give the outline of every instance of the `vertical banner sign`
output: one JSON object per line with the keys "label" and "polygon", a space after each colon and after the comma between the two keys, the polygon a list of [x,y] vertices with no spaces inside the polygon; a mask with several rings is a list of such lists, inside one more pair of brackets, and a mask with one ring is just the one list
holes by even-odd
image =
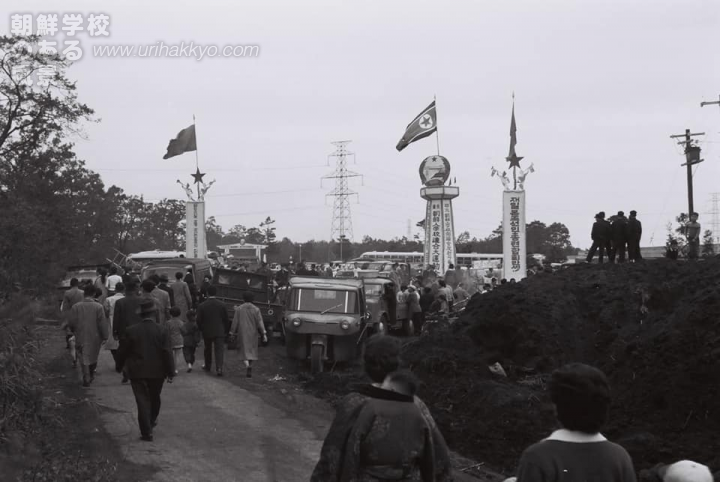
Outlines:
{"label": "vertical banner sign", "polygon": [[454,224],[452,208],[452,202],[449,198],[442,201],[443,224],[444,256],[443,264],[441,269],[443,273],[449,269],[449,264],[455,264],[455,249],[454,228]]}
{"label": "vertical banner sign", "polygon": [[432,264],[432,252],[431,248],[432,240],[432,229],[431,225],[432,217],[432,207],[431,202],[427,202],[426,213],[424,228],[425,235],[424,250],[424,266],[426,269],[428,265]]}
{"label": "vertical banner sign", "polygon": [[431,202],[431,244],[431,263],[437,271],[441,272],[443,256],[441,235],[442,237],[442,224],[441,226],[442,219],[441,202],[433,200]]}
{"label": "vertical banner sign", "polygon": [[206,244],[204,202],[195,202],[187,201],[186,206],[186,257],[191,258],[206,258],[207,251]]}
{"label": "vertical banner sign", "polygon": [[508,280],[513,278],[518,281],[526,277],[526,231],[525,208],[525,191],[503,191],[503,277]]}

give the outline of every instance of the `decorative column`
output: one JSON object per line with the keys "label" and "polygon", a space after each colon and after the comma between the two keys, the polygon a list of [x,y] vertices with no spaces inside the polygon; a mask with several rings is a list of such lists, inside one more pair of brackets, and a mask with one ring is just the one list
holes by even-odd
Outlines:
{"label": "decorative column", "polygon": [[197,171],[193,176],[197,185],[197,201],[195,195],[189,183],[183,184],[180,180],[176,181],[182,186],[186,193],[188,199],[186,203],[186,258],[198,258],[205,259],[207,256],[207,248],[205,222],[205,207],[204,196],[215,181],[215,179],[206,185],[202,179],[205,174],[201,173],[198,168]]}
{"label": "decorative column", "polygon": [[452,199],[459,197],[459,186],[444,186],[450,175],[450,163],[444,156],[429,156],[420,164],[420,173],[421,181],[426,186],[420,189],[420,196],[427,201],[425,226],[424,265],[433,265],[437,273],[441,275],[445,273],[451,264],[456,263],[456,253]]}

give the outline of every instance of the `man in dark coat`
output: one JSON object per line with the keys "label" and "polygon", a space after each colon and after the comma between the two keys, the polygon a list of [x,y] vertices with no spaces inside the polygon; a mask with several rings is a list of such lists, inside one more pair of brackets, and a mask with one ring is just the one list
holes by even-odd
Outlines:
{"label": "man in dark coat", "polygon": [[636,262],[642,259],[640,251],[640,242],[642,234],[642,224],[636,217],[637,214],[635,210],[631,210],[627,225],[627,232],[628,254],[629,260],[632,262]]}
{"label": "man in dark coat", "polygon": [[[122,341],[128,328],[143,321],[140,315],[140,305],[142,300],[138,295],[138,285],[132,281],[125,285],[125,296],[115,302],[113,313],[113,318],[112,335],[120,342]],[[128,379],[125,372],[123,375],[122,383],[127,383]]]}
{"label": "man in dark coat", "polygon": [[624,263],[627,243],[627,225],[628,221],[623,211],[619,211],[612,223],[611,227],[612,237],[612,252],[610,253],[609,260],[614,263],[617,255],[618,263]]}
{"label": "man in dark coat", "polygon": [[591,236],[593,243],[588,253],[586,260],[589,264],[591,262],[597,250],[599,249],[599,263],[603,263],[604,256],[605,252],[610,253],[611,226],[609,222],[605,221],[605,212],[601,212],[595,215],[595,221],[591,232]]}
{"label": "man in dark coat", "polygon": [[165,378],[171,383],[175,372],[174,358],[168,332],[165,327],[155,322],[156,305],[152,299],[143,298],[140,307],[140,314],[142,321],[131,326],[126,329],[125,337],[121,340],[118,352],[119,370],[124,368],[130,380],[137,405],[139,426],[142,441],[153,441],[152,429],[156,426],[161,404],[160,396]]}
{"label": "man in dark coat", "polygon": [[212,356],[214,350],[216,370],[218,376],[223,376],[224,346],[225,340],[230,330],[230,322],[226,306],[219,300],[215,297],[217,293],[216,287],[211,285],[208,289],[208,299],[198,306],[196,320],[198,326],[203,334],[204,344],[204,357],[205,363],[202,368],[206,371],[210,371],[212,366]]}

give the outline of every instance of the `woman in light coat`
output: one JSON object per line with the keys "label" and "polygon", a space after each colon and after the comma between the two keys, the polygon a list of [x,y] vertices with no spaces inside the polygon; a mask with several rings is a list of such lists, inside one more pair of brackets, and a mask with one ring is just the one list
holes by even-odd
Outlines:
{"label": "woman in light coat", "polygon": [[175,275],[176,281],[170,287],[173,293],[174,305],[179,308],[181,312],[180,317],[183,321],[187,321],[186,313],[192,306],[192,298],[188,284],[183,279],[183,273],[178,271]]}
{"label": "woman in light coat", "polygon": [[246,375],[248,378],[252,377],[252,362],[258,359],[258,334],[262,334],[263,342],[267,343],[267,334],[259,308],[253,304],[253,294],[246,291],[243,295],[243,304],[236,307],[230,333],[232,337],[237,337],[239,354],[246,368]]}

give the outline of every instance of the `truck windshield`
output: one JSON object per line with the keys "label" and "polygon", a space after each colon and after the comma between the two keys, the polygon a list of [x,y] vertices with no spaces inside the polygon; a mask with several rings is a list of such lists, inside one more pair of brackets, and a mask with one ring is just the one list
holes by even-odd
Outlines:
{"label": "truck windshield", "polygon": [[353,291],[341,290],[326,290],[310,288],[297,288],[292,291],[289,305],[292,309],[297,311],[354,314],[359,312],[358,306],[357,293]]}
{"label": "truck windshield", "polygon": [[368,297],[378,297],[382,295],[383,289],[383,285],[379,284],[365,284],[364,287],[365,295]]}

